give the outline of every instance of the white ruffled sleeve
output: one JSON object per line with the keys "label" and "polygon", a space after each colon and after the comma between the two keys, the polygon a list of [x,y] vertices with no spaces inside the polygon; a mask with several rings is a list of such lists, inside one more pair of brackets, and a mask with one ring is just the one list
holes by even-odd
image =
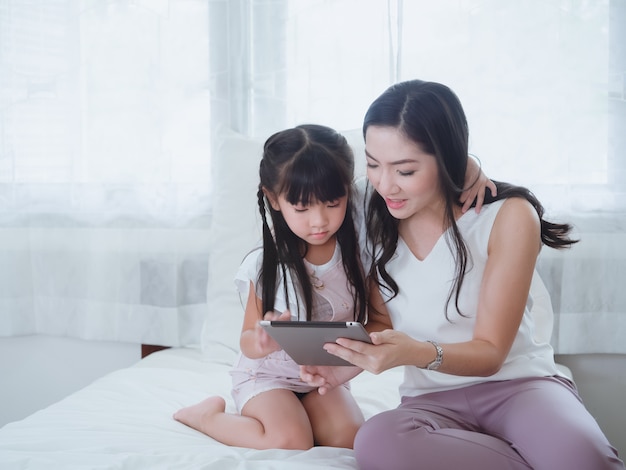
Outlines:
{"label": "white ruffled sleeve", "polygon": [[262,263],[262,247],[257,247],[247,254],[237,270],[234,281],[238,291],[245,305],[249,291],[250,282],[252,282],[258,295],[260,295],[260,290],[257,285],[258,274],[260,271]]}
{"label": "white ruffled sleeve", "polygon": [[[258,274],[262,267],[262,259],[263,251],[261,247],[257,247],[246,256],[240,266],[235,276],[234,281],[242,299],[243,305],[246,305],[250,282],[255,286],[255,291],[257,296],[261,297],[262,293],[262,289],[258,284]],[[278,312],[284,312],[287,308],[283,284],[280,280],[276,294],[274,310]],[[289,290],[291,318],[293,322],[298,319],[297,311],[298,307],[295,298],[296,294],[291,279],[289,279],[288,288]]]}

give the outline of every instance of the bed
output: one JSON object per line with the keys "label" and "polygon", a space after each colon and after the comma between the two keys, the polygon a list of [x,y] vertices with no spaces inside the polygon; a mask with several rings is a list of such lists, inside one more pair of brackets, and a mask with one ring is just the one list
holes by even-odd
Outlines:
{"label": "bed", "polygon": [[[229,369],[237,353],[235,343],[239,326],[235,327],[237,315],[223,315],[219,329],[210,321],[203,336],[203,347],[169,348],[152,352],[132,366],[112,372],[62,400],[20,421],[8,424],[0,430],[0,469],[164,469],[356,469],[352,450],[328,447],[316,447],[306,451],[281,450],[275,449],[262,451],[226,446],[174,420],[171,415],[180,408],[196,403],[209,395],[219,394],[227,399],[227,411],[234,411],[230,390]],[[375,376],[365,371],[352,381],[352,391],[366,418],[384,410],[397,406],[399,402],[398,386],[402,378],[402,369],[396,368]],[[537,322],[549,321],[552,311],[535,308]],[[542,284],[535,286],[535,298],[540,301],[542,293],[548,294]],[[229,320],[232,324],[229,330],[224,330]],[[569,369],[562,367],[563,372],[569,375]]]}
{"label": "bed", "polygon": [[[169,348],[151,354],[131,367],[115,371],[97,380],[85,388],[21,421],[11,423],[0,429],[0,468],[7,469],[278,469],[355,469],[356,464],[351,450],[327,447],[318,447],[305,451],[269,450],[260,451],[226,446],[174,420],[171,415],[179,408],[196,402],[211,394],[219,394],[227,398],[227,410],[234,411],[230,395],[230,377],[228,373],[233,353],[228,347],[213,348],[213,357],[209,360],[200,348]],[[364,372],[353,381],[352,389],[366,417],[398,404],[397,386],[401,375],[397,369],[376,377]]]}
{"label": "bed", "polygon": [[[234,411],[230,390],[230,376],[228,372],[237,352],[229,337],[237,337],[234,329],[231,335],[223,335],[202,347],[168,348],[151,353],[132,366],[112,372],[62,400],[22,420],[5,425],[0,431],[0,469],[239,469],[356,469],[352,450],[328,447],[316,447],[306,451],[280,450],[276,449],[263,451],[226,446],[174,420],[171,415],[180,408],[196,403],[209,395],[218,394],[227,399],[227,411]],[[375,376],[365,371],[352,381],[352,391],[366,418],[399,405],[398,386],[402,378],[402,369],[396,368]],[[205,339],[212,337],[207,330]]]}

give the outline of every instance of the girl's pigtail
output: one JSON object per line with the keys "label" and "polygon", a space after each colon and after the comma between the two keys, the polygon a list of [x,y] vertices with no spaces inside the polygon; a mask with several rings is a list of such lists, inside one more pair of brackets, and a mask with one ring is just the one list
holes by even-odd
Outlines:
{"label": "girl's pigtail", "polygon": [[257,200],[262,222],[263,253],[262,262],[262,267],[259,273],[259,277],[258,281],[262,287],[262,302],[263,310],[262,315],[269,311],[274,311],[276,280],[276,274],[277,252],[273,235],[267,220],[266,205],[266,201],[265,194],[260,186],[257,195]]}

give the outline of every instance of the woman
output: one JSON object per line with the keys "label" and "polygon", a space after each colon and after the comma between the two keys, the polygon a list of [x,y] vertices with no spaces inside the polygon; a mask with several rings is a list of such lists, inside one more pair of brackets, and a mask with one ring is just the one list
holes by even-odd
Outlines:
{"label": "woman", "polygon": [[459,99],[446,85],[415,80],[393,85],[371,104],[364,121],[368,180],[375,190],[368,197],[365,221],[372,262],[370,272],[372,288],[368,326],[374,345],[347,340],[325,346],[328,351],[356,365],[359,369],[304,368],[302,379],[319,386],[321,394],[363,369],[376,373],[401,365],[405,367],[405,377],[400,389],[402,399],[399,408],[376,415],[361,427],[355,441],[355,452],[360,468],[496,469],[624,469],[623,463],[581,401],[573,383],[558,372],[550,345],[535,340],[529,291],[542,244],[557,249],[571,246],[570,225],[550,223],[543,218],[543,207],[528,189],[497,182],[497,196],[488,198],[480,213],[464,212],[458,201],[468,160],[468,125]]}

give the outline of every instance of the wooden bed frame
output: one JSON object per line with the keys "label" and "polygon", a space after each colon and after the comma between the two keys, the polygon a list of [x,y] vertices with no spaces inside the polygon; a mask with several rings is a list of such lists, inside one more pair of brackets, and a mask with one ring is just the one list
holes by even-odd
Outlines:
{"label": "wooden bed frame", "polygon": [[169,346],[165,346],[146,344],[141,344],[141,357],[142,359],[151,354],[158,351],[169,348]]}

